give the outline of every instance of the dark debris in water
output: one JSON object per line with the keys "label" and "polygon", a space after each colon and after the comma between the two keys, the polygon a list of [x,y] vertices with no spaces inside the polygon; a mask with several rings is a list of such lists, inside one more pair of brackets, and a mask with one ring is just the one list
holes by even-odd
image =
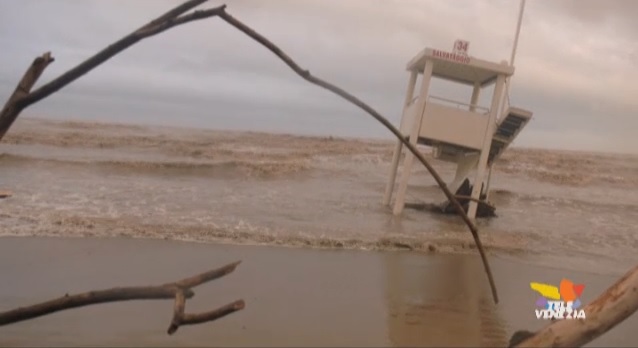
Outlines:
{"label": "dark debris in water", "polygon": [[[426,203],[406,203],[405,207],[410,209],[452,215],[458,214],[455,208],[451,203],[446,201],[442,204]],[[464,197],[471,197],[472,187],[467,178],[463,183],[459,188],[455,194],[460,204],[467,214],[469,207],[470,199]],[[478,218],[496,217],[495,211],[495,207],[485,200],[485,196],[482,195],[477,211],[476,216]]]}

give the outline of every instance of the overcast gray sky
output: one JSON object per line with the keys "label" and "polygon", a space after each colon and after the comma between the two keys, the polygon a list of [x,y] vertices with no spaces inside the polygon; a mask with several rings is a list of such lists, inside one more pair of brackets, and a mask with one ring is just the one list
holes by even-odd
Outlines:
{"label": "overcast gray sky", "polygon": [[[328,92],[303,81],[267,50],[218,19],[208,19],[171,30],[138,43],[51,97],[24,112],[28,116],[241,129],[348,136],[389,136],[388,132],[362,111]],[[392,120],[398,122],[408,77],[404,64],[425,46],[450,50],[455,38],[469,40],[471,56],[496,61],[509,59],[520,1],[504,0],[228,0],[228,11],[275,42],[298,62],[313,73],[349,90]],[[534,118],[514,144],[523,146],[638,153],[638,20],[638,0],[528,0],[520,40],[510,98],[513,105],[534,111]],[[180,2],[168,0],[0,0],[0,98],[4,101],[34,57],[50,49],[57,60],[45,72],[40,82],[51,79]],[[469,98],[468,92],[440,82],[431,93],[444,96]],[[224,2],[210,1],[199,8],[213,7]]]}

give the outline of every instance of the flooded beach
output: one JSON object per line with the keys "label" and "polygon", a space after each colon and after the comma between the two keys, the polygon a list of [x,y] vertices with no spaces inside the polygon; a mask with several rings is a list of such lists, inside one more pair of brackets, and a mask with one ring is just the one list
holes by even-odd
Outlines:
{"label": "flooded beach", "polygon": [[[372,140],[296,136],[292,135],[48,121],[25,119],[19,121],[0,146],[1,186],[15,195],[0,203],[3,236],[122,236],[193,241],[359,249],[396,249],[429,250],[430,244],[441,251],[463,251],[474,242],[459,217],[406,209],[400,218],[393,217],[389,209],[381,205],[392,153],[392,142]],[[495,164],[490,199],[497,208],[497,218],[478,220],[482,238],[491,251],[506,253],[535,253],[562,260],[564,265],[589,263],[593,268],[620,259],[634,260],[638,241],[635,228],[638,224],[638,156],[568,152],[514,148]],[[427,171],[416,165],[407,198],[408,203],[441,203],[445,198]],[[446,162],[432,161],[445,181],[453,178],[454,168]]]}
{"label": "flooded beach", "polygon": [[[1,329],[1,345],[209,345],[213,337],[217,345],[315,345],[418,346],[504,345],[514,329],[537,329],[544,324],[533,316],[534,293],[528,288],[531,281],[558,283],[563,276],[577,278],[588,285],[584,301],[590,301],[637,262],[635,251],[638,245],[638,156],[513,148],[494,165],[491,200],[496,206],[497,217],[477,220],[482,240],[489,253],[503,302],[495,308],[469,231],[457,216],[405,209],[401,217],[393,217],[389,208],[381,205],[392,154],[393,142],[373,140],[44,120],[22,118],[0,144],[0,189],[12,191],[12,196],[0,201],[0,241],[3,269],[9,285],[1,287],[0,302],[5,309],[44,300],[63,294],[119,285],[142,285],[186,276],[239,259],[245,260],[237,274],[223,280],[223,298],[199,296],[195,303],[199,305],[220,305],[246,295],[247,309],[217,322],[187,329],[169,338],[164,333],[172,303],[112,304],[57,314]],[[406,201],[412,203],[440,203],[445,198],[424,168],[415,165]],[[593,343],[634,346],[638,338],[625,328],[634,318]],[[447,181],[453,179],[454,167],[433,159],[434,166]],[[132,308],[140,308],[149,322],[128,315]],[[334,335],[327,335],[319,327],[327,322]],[[461,331],[468,337],[459,341]]]}

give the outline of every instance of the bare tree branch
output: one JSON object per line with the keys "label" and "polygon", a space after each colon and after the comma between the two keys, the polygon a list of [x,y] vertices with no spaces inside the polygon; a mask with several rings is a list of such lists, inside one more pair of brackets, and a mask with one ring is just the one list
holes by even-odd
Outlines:
{"label": "bare tree branch", "polygon": [[[188,325],[192,325],[215,320],[235,312],[244,308],[245,304],[243,300],[238,300],[216,309],[208,312],[192,314],[185,314],[185,295],[182,291],[178,291],[175,295],[174,313],[173,318],[167,332],[170,335],[176,332],[179,326]],[[217,274],[224,275],[223,270]],[[206,276],[202,275],[201,279],[206,279]],[[230,264],[226,269],[231,269]]]}
{"label": "bare tree branch", "polygon": [[342,89],[330,83],[310,74],[310,72],[301,68],[297,63],[273,43],[260,34],[226,12],[222,11],[219,15],[223,20],[244,33],[264,46],[278,57],[296,73],[309,82],[326,89],[334,93],[352,103],[365,111],[391,131],[419,160],[427,169],[430,173],[470,230],[480,254],[491,288],[494,301],[498,304],[498,296],[496,287],[490,267],[475,224],[471,221],[458,201],[448,188],[446,184],[417,148],[410,143],[406,137],[384,117],[372,108],[359,99]]}
{"label": "bare tree branch", "polygon": [[47,66],[54,61],[54,59],[49,52],[47,52],[41,56],[36,58],[27,70],[16,88],[5,104],[3,108],[0,112],[0,141],[4,135],[18,116],[22,109],[17,106],[16,103],[27,96],[30,92],[32,88]]}
{"label": "bare tree branch", "polygon": [[29,92],[46,66],[53,61],[49,52],[37,58],[25,74],[16,91],[8,100],[0,113],[0,141],[21,112],[27,107],[45,98],[59,90],[132,45],[145,38],[155,35],[173,27],[193,21],[215,16],[225,9],[225,5],[206,10],[195,11],[189,14],[181,15],[184,13],[203,3],[208,0],[190,0],[178,6],[155,19],[128,35],[110,45],[70,70],[32,92]]}
{"label": "bare tree branch", "polygon": [[[169,17],[177,12],[182,13],[204,2],[206,0],[192,0],[180,6],[112,44],[72,69],[50,82],[42,86],[18,102],[21,107],[26,107],[47,97],[75,80],[109,59],[141,40],[162,32],[173,27],[187,23],[192,21],[199,20],[217,15],[222,12],[226,5],[207,10],[198,11],[179,17]],[[165,18],[163,21],[159,21],[160,18]]]}
{"label": "bare tree branch", "polygon": [[174,333],[180,325],[189,325],[212,321],[239,310],[243,309],[245,305],[242,299],[203,314],[184,314],[185,300],[194,296],[192,288],[207,282],[217,279],[234,271],[240,262],[236,262],[231,264],[175,282],[156,286],[124,287],[119,287],[103,290],[92,291],[74,295],[66,295],[60,298],[25,307],[21,307],[0,313],[0,326],[6,325],[54,313],[60,311],[79,307],[103,303],[134,300],[175,299],[174,314],[168,332],[170,334]]}
{"label": "bare tree branch", "polygon": [[583,308],[587,319],[558,320],[535,333],[526,332],[525,336],[531,336],[520,343],[515,347],[579,347],[597,338],[638,311],[638,266],[627,273],[592,302]]}
{"label": "bare tree branch", "polygon": [[173,318],[167,332],[171,336],[179,327],[181,322],[184,315],[185,307],[185,296],[184,292],[180,290],[176,292],[175,296],[174,313]]}
{"label": "bare tree branch", "polygon": [[213,270],[191,277],[183,279],[175,283],[178,287],[183,288],[190,288],[195,287],[199,285],[216,279],[224,276],[230,273],[232,273],[241,262],[242,261],[238,261],[217,269]]}
{"label": "bare tree branch", "polygon": [[141,30],[158,25],[164,22],[175,18],[196,7],[204,3],[209,0],[189,0],[174,8],[141,27],[137,30]]}
{"label": "bare tree branch", "polygon": [[156,26],[150,27],[139,31],[138,34],[144,37],[155,35],[175,26],[181,25],[193,21],[204,19],[210,17],[216,16],[223,11],[226,7],[226,5],[222,5],[211,9],[194,11],[194,12],[165,22]]}
{"label": "bare tree branch", "polygon": [[181,324],[184,325],[190,325],[197,324],[218,319],[239,310],[245,308],[245,302],[242,300],[238,300],[234,302],[208,312],[188,314],[184,314]]}

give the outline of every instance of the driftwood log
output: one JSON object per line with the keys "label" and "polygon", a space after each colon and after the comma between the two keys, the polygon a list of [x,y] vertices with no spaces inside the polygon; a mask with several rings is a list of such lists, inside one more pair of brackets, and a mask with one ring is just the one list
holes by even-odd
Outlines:
{"label": "driftwood log", "polygon": [[429,163],[420,151],[403,136],[398,129],[379,113],[364,102],[342,89],[326,81],[311,75],[309,71],[303,69],[278,47],[263,36],[229,14],[225,11],[226,5],[222,5],[211,9],[195,11],[189,14],[184,14],[207,0],[191,0],[180,5],[109,46],[52,81],[31,92],[31,89],[44,70],[54,60],[48,52],[37,58],[27,70],[18,86],[5,105],[0,113],[0,141],[24,108],[43,99],[67,85],[115,55],[139,41],[145,38],[155,35],[175,26],[210,17],[218,16],[232,26],[241,31],[264,46],[278,57],[296,73],[307,81],[326,89],[334,93],[364,110],[388,129],[407,147],[426,168],[434,178],[453,207],[469,228],[481,257],[484,268],[491,288],[494,301],[498,304],[498,294],[488,260],[478,234],[478,229],[468,216],[461,205],[435,170]]}
{"label": "driftwood log", "polygon": [[240,262],[236,262],[219,268],[171,283],[155,286],[119,287],[103,290],[92,291],[74,295],[67,294],[62,297],[30,306],[18,308],[0,313],[0,326],[8,325],[14,323],[35,318],[64,310],[102,303],[137,300],[175,299],[174,312],[167,333],[174,334],[180,326],[197,324],[215,320],[244,308],[245,304],[243,300],[238,300],[214,310],[202,313],[192,314],[185,313],[185,300],[194,296],[192,289],[197,286],[224,276],[234,271]]}

